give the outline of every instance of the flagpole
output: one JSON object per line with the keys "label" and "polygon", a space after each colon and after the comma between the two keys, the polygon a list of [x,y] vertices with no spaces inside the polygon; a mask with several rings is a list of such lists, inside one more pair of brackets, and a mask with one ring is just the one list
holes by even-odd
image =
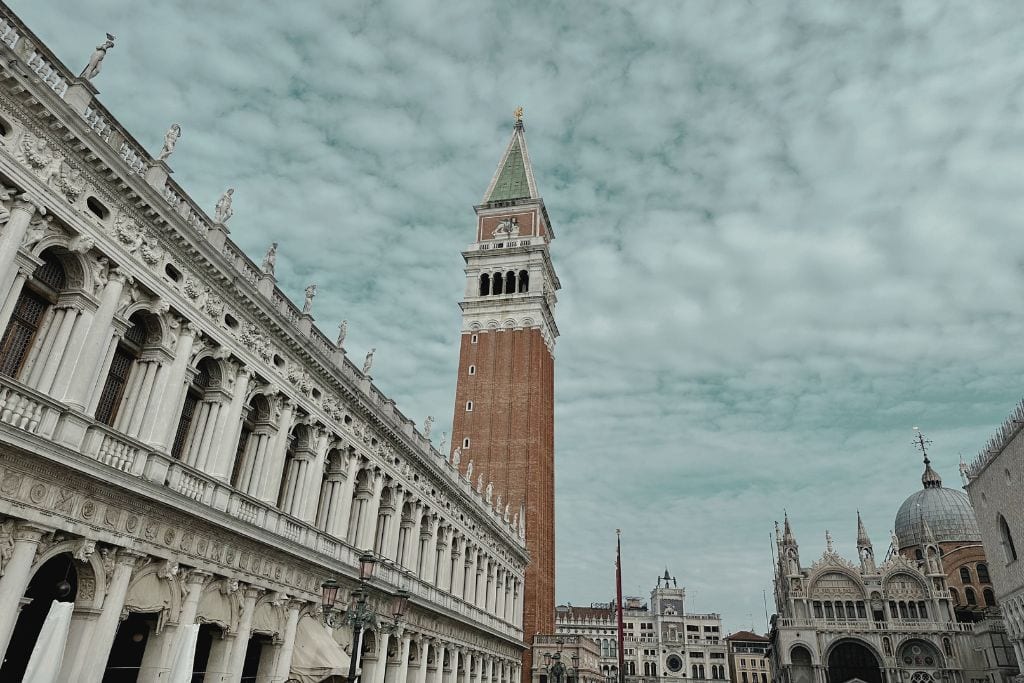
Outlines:
{"label": "flagpole", "polygon": [[620,539],[621,531],[616,529],[617,540],[616,563],[616,609],[617,615],[618,683],[625,683],[624,650],[624,629],[623,606],[622,583],[621,556],[621,541]]}

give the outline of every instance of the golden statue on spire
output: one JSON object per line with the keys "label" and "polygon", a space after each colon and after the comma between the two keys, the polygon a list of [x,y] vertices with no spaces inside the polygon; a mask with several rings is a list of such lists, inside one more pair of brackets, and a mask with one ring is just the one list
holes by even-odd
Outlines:
{"label": "golden statue on spire", "polygon": [[520,106],[515,109],[514,114],[516,124],[517,123],[521,123],[523,116],[523,108],[524,107]]}

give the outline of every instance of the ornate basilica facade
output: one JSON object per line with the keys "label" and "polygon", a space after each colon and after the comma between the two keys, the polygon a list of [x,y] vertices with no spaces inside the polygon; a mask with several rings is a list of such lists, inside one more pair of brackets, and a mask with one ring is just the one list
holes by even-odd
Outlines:
{"label": "ornate basilica facade", "polygon": [[0,680],[19,680],[53,601],[74,603],[58,680],[158,681],[191,672],[206,682],[325,680],[342,675],[352,649],[347,625],[335,630],[322,625],[321,582],[336,578],[343,610],[358,584],[358,556],[369,550],[381,560],[370,586],[370,603],[390,623],[386,603],[400,588],[411,592],[410,609],[395,629],[371,631],[361,642],[363,683],[510,683],[521,677],[523,584],[528,557],[521,515],[497,505],[454,464],[371,382],[372,355],[359,368],[312,323],[313,286],[300,309],[275,286],[273,247],[259,267],[228,238],[231,192],[225,192],[212,219],[173,179],[167,162],[179,132],[172,127],[157,158],[147,153],[98,100],[93,81],[114,38],[99,46],[82,75],[75,77],[7,7],[0,4],[0,476],[0,652],[6,652]]}
{"label": "ornate basilica facade", "polygon": [[1019,672],[990,584],[988,568],[974,516],[964,492],[942,487],[942,481],[926,458],[921,490],[908,497],[897,513],[891,546],[883,562],[876,562],[873,544],[857,514],[857,564],[837,554],[827,531],[825,553],[809,567],[801,564],[799,548],[788,518],[776,533],[775,599],[777,610],[770,633],[770,665],[779,683],[844,683],[851,680],[869,683],[975,683],[1007,681]]}

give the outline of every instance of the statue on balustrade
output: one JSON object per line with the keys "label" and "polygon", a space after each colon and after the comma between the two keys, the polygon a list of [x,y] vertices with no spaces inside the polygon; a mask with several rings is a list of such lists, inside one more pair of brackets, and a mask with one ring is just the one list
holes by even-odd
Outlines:
{"label": "statue on balustrade", "polygon": [[434,420],[434,416],[428,415],[425,420],[424,425],[423,432],[423,436],[429,440],[432,428]]}
{"label": "statue on balustrade", "polygon": [[115,36],[107,32],[106,36],[107,40],[103,43],[97,46],[88,63],[79,76],[86,80],[90,80],[100,73],[102,61],[105,57],[108,50],[114,46],[114,42]]}
{"label": "statue on balustrade", "polygon": [[368,376],[373,364],[374,355],[375,353],[375,347],[373,347],[366,355],[362,369],[362,373],[367,376]]}
{"label": "statue on balustrade", "polygon": [[339,333],[337,339],[336,346],[338,349],[342,349],[347,335],[348,324],[347,319],[340,322],[339,329]]}
{"label": "statue on balustrade", "polygon": [[303,314],[310,314],[311,312],[313,300],[317,293],[318,285],[314,283],[308,286],[305,290],[305,298],[302,311]]}
{"label": "statue on balustrade", "polygon": [[275,275],[276,259],[276,255],[278,246],[278,242],[273,242],[267,251],[263,260],[262,259],[261,268],[262,272],[269,275]]}
{"label": "statue on balustrade", "polygon": [[157,159],[162,161],[168,159],[173,152],[177,141],[181,135],[181,129],[179,124],[173,123],[165,135],[162,148]]}
{"label": "statue on balustrade", "polygon": [[218,201],[215,207],[215,222],[222,224],[226,224],[233,214],[232,203],[233,188],[228,188]]}

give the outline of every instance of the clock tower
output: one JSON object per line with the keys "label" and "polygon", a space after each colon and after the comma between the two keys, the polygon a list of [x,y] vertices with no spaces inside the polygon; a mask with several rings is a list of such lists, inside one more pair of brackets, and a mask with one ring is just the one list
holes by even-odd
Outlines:
{"label": "clock tower", "polygon": [[559,283],[548,252],[554,233],[543,201],[538,192],[526,144],[520,109],[507,147],[480,204],[474,208],[477,216],[475,239],[464,252],[466,287],[462,303],[461,345],[451,446],[461,449],[461,469],[473,461],[475,471],[494,484],[494,492],[525,518],[526,543],[531,557],[524,588],[523,630],[527,648],[524,658],[523,681],[531,680],[530,646],[535,633],[554,634],[555,555],[553,390],[554,386],[554,349],[558,331],[553,315]]}

